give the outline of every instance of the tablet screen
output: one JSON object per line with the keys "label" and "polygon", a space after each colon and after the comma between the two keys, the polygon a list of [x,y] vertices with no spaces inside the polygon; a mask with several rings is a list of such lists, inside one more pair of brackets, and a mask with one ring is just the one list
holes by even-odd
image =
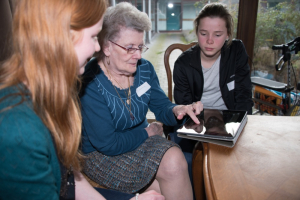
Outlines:
{"label": "tablet screen", "polygon": [[248,113],[245,111],[222,110],[205,109],[196,117],[200,120],[200,124],[195,124],[193,120],[189,118],[181,128],[176,131],[180,133],[191,134],[200,134],[205,136],[218,137],[234,138],[238,130],[243,119]]}

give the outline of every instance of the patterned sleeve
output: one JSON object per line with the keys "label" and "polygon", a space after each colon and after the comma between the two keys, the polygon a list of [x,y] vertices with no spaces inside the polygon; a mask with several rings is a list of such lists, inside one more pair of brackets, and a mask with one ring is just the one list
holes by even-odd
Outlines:
{"label": "patterned sleeve", "polygon": [[155,114],[157,120],[169,126],[173,126],[177,124],[177,122],[172,110],[175,105],[177,104],[173,104],[166,95],[160,86],[158,78],[153,66],[149,61],[147,61],[149,65],[151,73],[150,78],[151,94],[149,107],[151,111]]}

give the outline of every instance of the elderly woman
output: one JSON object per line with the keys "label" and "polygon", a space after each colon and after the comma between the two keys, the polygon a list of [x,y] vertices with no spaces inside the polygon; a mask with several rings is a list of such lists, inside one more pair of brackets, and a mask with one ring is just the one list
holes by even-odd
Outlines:
{"label": "elderly woman", "polygon": [[183,199],[187,200],[192,199],[192,189],[188,173],[187,164],[182,152],[176,144],[162,137],[163,129],[160,123],[147,124],[146,115],[149,108],[155,115],[157,120],[167,125],[176,125],[178,121],[188,114],[198,125],[200,121],[194,116],[202,111],[202,104],[198,102],[184,106],[171,103],[160,87],[157,76],[151,63],[141,58],[141,54],[148,49],[144,44],[144,31],[150,31],[151,23],[147,15],[128,3],[123,2],[109,8],[104,16],[102,32],[98,35],[100,45],[103,49],[96,55],[97,59],[93,59],[87,64],[84,79],[86,85],[81,98],[82,107],[83,127],[82,149],[87,158],[83,172],[91,179],[101,185],[111,189],[132,193],[152,189],[162,193],[168,199]]}

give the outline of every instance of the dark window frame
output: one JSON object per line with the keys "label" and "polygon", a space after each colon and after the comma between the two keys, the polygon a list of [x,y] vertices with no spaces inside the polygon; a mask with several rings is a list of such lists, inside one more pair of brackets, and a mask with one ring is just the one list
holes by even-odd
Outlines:
{"label": "dark window frame", "polygon": [[250,66],[250,69],[252,69],[252,64],[254,48],[255,38],[256,25],[257,17],[258,4],[259,0],[251,0],[253,1],[245,0],[240,0],[239,3],[238,21],[237,30],[237,39],[241,39],[242,40],[244,44],[249,57],[249,61],[248,62]]}

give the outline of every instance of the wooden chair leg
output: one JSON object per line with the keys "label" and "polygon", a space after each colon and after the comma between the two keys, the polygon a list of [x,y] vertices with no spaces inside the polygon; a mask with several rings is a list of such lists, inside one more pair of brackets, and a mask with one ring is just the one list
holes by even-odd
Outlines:
{"label": "wooden chair leg", "polygon": [[197,200],[206,200],[205,190],[203,174],[203,147],[201,142],[198,142],[195,146],[193,153],[192,167],[193,179],[194,188],[195,198]]}

